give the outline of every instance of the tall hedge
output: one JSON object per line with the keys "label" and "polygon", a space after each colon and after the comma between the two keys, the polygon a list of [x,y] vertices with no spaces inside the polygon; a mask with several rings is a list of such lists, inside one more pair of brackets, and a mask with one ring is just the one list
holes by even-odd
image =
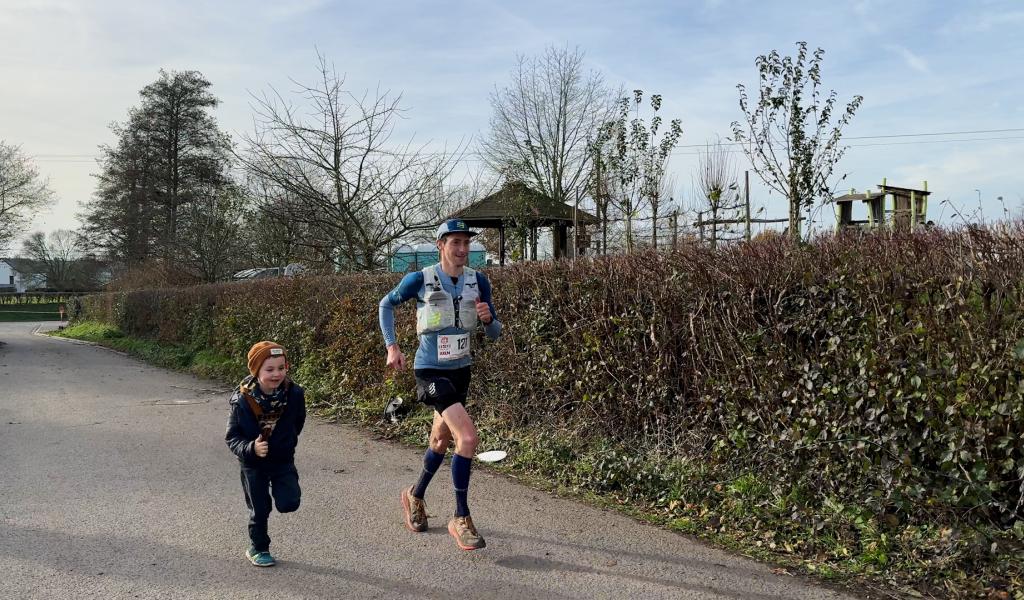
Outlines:
{"label": "tall hedge", "polygon": [[[791,516],[794,527],[821,532],[845,506],[890,529],[916,523],[983,526],[1024,537],[1024,354],[1024,228],[1019,225],[999,229],[826,237],[799,248],[782,239],[768,239],[717,250],[692,245],[675,252],[522,265],[489,271],[505,338],[498,343],[478,341],[471,397],[486,432],[515,445],[519,439],[548,440],[549,456],[561,465],[546,472],[574,484],[674,509],[728,494],[739,486],[746,496]],[[292,349],[299,378],[320,405],[339,411],[376,411],[390,395],[411,391],[411,375],[386,373],[376,303],[399,279],[391,274],[267,281],[93,296],[87,300],[86,317],[110,322],[129,333],[214,351],[241,360],[248,345],[260,339],[275,339]],[[399,309],[400,342],[409,353],[415,348],[411,305]]]}

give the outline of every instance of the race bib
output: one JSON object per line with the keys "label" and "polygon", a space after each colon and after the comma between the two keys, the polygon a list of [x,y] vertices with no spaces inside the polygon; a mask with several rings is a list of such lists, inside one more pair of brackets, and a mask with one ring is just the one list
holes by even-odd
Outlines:
{"label": "race bib", "polygon": [[439,361],[448,361],[461,359],[469,355],[470,351],[470,334],[457,334],[455,335],[437,335],[437,352]]}

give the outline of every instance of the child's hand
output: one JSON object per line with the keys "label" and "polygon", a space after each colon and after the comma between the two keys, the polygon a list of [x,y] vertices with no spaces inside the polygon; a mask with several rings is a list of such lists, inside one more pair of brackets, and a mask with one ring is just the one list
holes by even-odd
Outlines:
{"label": "child's hand", "polygon": [[255,441],[254,448],[255,453],[257,457],[263,458],[267,456],[269,451],[269,445],[268,441],[264,437],[262,432]]}
{"label": "child's hand", "polygon": [[489,306],[487,303],[478,298],[477,297],[475,308],[479,318],[484,325],[488,325],[492,321],[492,317]]}

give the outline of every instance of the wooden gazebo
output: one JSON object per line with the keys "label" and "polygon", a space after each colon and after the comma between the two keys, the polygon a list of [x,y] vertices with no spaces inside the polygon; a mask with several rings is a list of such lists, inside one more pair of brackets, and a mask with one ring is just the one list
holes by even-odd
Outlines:
{"label": "wooden gazebo", "polygon": [[499,229],[499,260],[501,265],[505,264],[506,256],[505,229],[525,226],[530,231],[530,257],[537,260],[537,233],[539,228],[552,227],[554,236],[553,253],[555,258],[569,257],[569,229],[574,226],[581,227],[597,224],[601,221],[591,214],[564,203],[558,202],[546,195],[532,189],[522,182],[509,182],[496,192],[483,198],[448,217],[463,220],[471,227]]}

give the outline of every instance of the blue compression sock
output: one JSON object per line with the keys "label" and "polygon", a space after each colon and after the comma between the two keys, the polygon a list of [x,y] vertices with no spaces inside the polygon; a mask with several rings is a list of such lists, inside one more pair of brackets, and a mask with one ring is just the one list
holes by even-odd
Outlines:
{"label": "blue compression sock", "polygon": [[423,498],[427,487],[437,470],[444,460],[444,454],[437,454],[432,448],[428,448],[424,455],[424,465],[419,478],[412,492],[413,496],[420,499]]}
{"label": "blue compression sock", "polygon": [[457,505],[455,515],[460,517],[469,516],[470,514],[468,506],[468,491],[472,459],[464,457],[458,454],[454,454],[451,461],[451,470]]}

